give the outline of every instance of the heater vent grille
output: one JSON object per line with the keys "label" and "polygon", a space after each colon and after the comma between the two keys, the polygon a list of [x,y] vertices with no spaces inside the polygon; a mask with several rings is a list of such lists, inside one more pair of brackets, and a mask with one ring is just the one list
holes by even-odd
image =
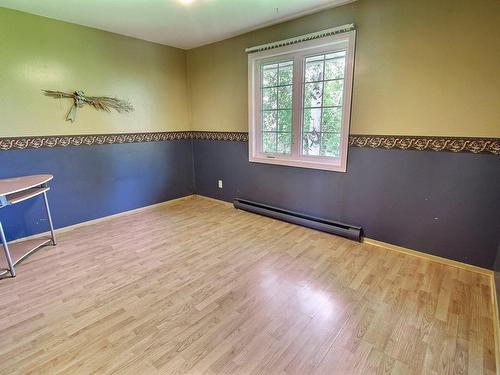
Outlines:
{"label": "heater vent grille", "polygon": [[235,208],[236,208],[266,216],[314,229],[333,234],[348,238],[353,240],[360,241],[361,239],[362,228],[361,227],[324,219],[308,215],[261,203],[239,198],[235,198],[233,203]]}

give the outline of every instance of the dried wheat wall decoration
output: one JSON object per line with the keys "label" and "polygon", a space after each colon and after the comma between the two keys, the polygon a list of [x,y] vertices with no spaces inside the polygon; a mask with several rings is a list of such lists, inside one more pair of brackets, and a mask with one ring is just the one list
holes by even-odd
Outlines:
{"label": "dried wheat wall decoration", "polygon": [[45,95],[55,98],[69,98],[73,99],[73,104],[66,117],[66,121],[74,122],[76,118],[76,114],[77,108],[80,108],[87,104],[98,110],[101,110],[109,112],[113,109],[120,113],[129,112],[133,111],[134,107],[127,101],[111,97],[104,97],[106,96],[98,97],[86,96],[83,91],[76,91],[72,93],[49,90],[43,90]]}

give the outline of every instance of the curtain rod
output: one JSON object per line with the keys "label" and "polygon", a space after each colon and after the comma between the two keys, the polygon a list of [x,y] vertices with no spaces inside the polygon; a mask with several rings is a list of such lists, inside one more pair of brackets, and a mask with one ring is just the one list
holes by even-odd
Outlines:
{"label": "curtain rod", "polygon": [[299,36],[274,42],[251,47],[245,49],[246,53],[251,53],[263,51],[280,47],[299,43],[310,40],[326,37],[350,31],[355,29],[355,24],[347,24],[341,26],[335,27],[312,33],[306,34]]}

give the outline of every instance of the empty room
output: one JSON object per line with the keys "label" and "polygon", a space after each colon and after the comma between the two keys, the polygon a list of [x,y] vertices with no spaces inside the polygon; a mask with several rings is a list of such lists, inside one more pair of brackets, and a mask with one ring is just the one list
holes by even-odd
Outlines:
{"label": "empty room", "polygon": [[42,374],[333,375],[355,374],[418,375],[500,375],[500,338],[498,304],[500,291],[500,0],[91,0],[0,0],[0,375]]}

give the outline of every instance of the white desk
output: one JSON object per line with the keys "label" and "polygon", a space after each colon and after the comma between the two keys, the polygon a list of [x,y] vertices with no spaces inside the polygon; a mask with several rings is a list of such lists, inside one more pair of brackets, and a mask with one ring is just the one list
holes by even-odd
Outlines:
{"label": "white desk", "polygon": [[10,273],[12,277],[16,277],[15,266],[32,253],[41,247],[49,244],[56,245],[56,242],[50,210],[47,197],[47,191],[50,190],[47,184],[53,177],[52,175],[35,175],[31,176],[27,176],[0,180],[0,209],[34,197],[43,194],[51,235],[50,237],[36,237],[38,238],[8,244],[6,238],[1,221],[0,223],[0,239],[3,245],[5,260],[0,258],[0,276]]}

